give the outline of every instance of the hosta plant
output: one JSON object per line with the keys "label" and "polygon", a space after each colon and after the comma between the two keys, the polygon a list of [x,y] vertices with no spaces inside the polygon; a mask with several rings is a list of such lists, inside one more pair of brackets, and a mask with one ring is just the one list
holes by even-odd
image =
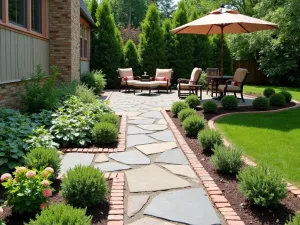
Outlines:
{"label": "hosta plant", "polygon": [[54,141],[54,136],[47,130],[42,126],[42,127],[34,129],[33,134],[28,137],[25,141],[27,145],[26,148],[28,150],[41,147],[48,148],[59,148],[59,144],[55,142]]}
{"label": "hosta plant", "polygon": [[51,125],[52,116],[51,116],[53,112],[49,110],[43,110],[39,113],[34,113],[30,115],[30,119],[35,123],[38,125],[36,126],[44,126],[45,128],[49,128]]}

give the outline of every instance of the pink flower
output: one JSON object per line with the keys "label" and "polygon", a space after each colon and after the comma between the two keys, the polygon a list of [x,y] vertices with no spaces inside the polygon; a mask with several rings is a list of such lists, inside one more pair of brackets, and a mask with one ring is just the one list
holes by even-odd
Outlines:
{"label": "pink flower", "polygon": [[49,182],[46,180],[44,180],[41,182],[42,186],[46,187],[49,186]]}
{"label": "pink flower", "polygon": [[47,167],[46,166],[45,171],[47,171],[52,174],[54,173],[54,169],[51,167]]}
{"label": "pink flower", "polygon": [[43,172],[42,170],[42,174],[41,172],[42,177],[47,178],[48,177],[48,173],[50,172],[48,172],[44,170]]}
{"label": "pink flower", "polygon": [[7,173],[5,173],[0,177],[2,178],[0,178],[2,182],[7,180],[11,178],[12,178],[11,174]]}
{"label": "pink flower", "polygon": [[17,175],[19,173],[25,172],[27,169],[26,167],[18,167],[16,170]]}
{"label": "pink flower", "polygon": [[32,170],[31,170],[27,172],[26,175],[27,178],[31,178],[35,176],[36,174],[36,172]]}
{"label": "pink flower", "polygon": [[40,209],[43,209],[47,207],[47,204],[45,203],[41,203],[40,205]]}
{"label": "pink flower", "polygon": [[42,191],[42,195],[47,198],[47,197],[51,197],[52,195],[52,191],[48,188],[47,188]]}

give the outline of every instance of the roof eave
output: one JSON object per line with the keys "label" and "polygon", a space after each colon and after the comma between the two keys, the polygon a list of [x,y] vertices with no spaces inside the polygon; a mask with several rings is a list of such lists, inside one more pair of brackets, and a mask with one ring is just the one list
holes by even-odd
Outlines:
{"label": "roof eave", "polygon": [[84,17],[89,23],[89,24],[95,28],[96,26],[95,22],[90,18],[82,8],[80,8],[80,15]]}

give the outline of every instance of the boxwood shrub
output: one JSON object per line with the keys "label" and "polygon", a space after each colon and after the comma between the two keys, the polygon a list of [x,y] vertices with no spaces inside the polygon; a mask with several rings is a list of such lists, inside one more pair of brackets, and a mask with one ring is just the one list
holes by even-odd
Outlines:
{"label": "boxwood shrub", "polygon": [[202,146],[204,151],[208,151],[212,150],[215,145],[221,145],[223,144],[222,135],[216,130],[206,129],[206,130],[199,132],[198,136],[198,140]]}
{"label": "boxwood shrub", "polygon": [[176,116],[177,116],[179,112],[183,109],[189,108],[189,106],[186,102],[180,101],[176,101],[178,102],[175,102],[172,104],[171,111],[175,117]]}
{"label": "boxwood shrub", "polygon": [[268,98],[272,95],[276,93],[274,89],[272,88],[265,88],[263,92],[263,95]]}
{"label": "boxwood shrub", "polygon": [[188,117],[192,115],[197,115],[197,114],[196,110],[190,108],[186,108],[186,109],[181,110],[178,115],[178,119],[182,122]]}
{"label": "boxwood shrub", "polygon": [[286,91],[281,91],[280,94],[284,95],[286,103],[290,103],[292,99],[292,96],[290,92]]}
{"label": "boxwood shrub", "polygon": [[212,100],[207,100],[209,101],[204,102],[202,107],[205,114],[206,113],[216,113],[217,111],[217,109],[218,107],[216,102]]}
{"label": "boxwood shrub", "polygon": [[182,124],[187,136],[192,137],[197,137],[198,132],[203,129],[205,128],[205,122],[204,118],[201,117],[197,115],[192,115],[188,117],[183,121],[183,124]]}
{"label": "boxwood shrub", "polygon": [[285,96],[283,94],[279,93],[274,93],[276,94],[271,95],[269,99],[271,107],[272,106],[284,106],[286,103]]}
{"label": "boxwood shrub", "polygon": [[252,105],[254,109],[261,110],[268,110],[270,108],[270,104],[269,99],[261,96],[253,100]]}
{"label": "boxwood shrub", "polygon": [[108,114],[103,114],[100,118],[100,122],[108,122],[113,124],[117,126],[118,126],[118,125],[120,118],[118,115],[111,113],[106,113]]}
{"label": "boxwood shrub", "polygon": [[185,101],[189,106],[191,108],[196,108],[199,104],[200,106],[200,100],[198,96],[196,95],[190,95],[186,97]]}
{"label": "boxwood shrub", "polygon": [[93,138],[96,144],[110,144],[116,142],[118,137],[118,129],[115,124],[114,124],[107,122],[100,122],[95,125],[92,131]]}
{"label": "boxwood shrub", "polygon": [[229,110],[236,110],[238,106],[238,101],[235,96],[224,96],[221,101],[221,105],[222,105],[224,109]]}

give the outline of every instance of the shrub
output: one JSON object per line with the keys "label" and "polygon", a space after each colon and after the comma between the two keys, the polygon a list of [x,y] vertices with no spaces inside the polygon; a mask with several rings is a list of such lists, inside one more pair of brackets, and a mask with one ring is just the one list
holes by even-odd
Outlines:
{"label": "shrub", "polygon": [[215,145],[222,145],[223,143],[222,137],[220,133],[219,132],[215,130],[208,129],[203,131],[198,134],[198,139],[204,149],[204,150],[208,151],[212,150]]}
{"label": "shrub", "polygon": [[197,95],[190,95],[186,97],[185,101],[189,106],[191,108],[196,108],[199,104],[200,106],[200,100]]}
{"label": "shrub", "polygon": [[217,111],[217,107],[218,107],[216,102],[212,100],[209,100],[203,103],[203,107],[204,113],[216,113]]}
{"label": "shrub", "polygon": [[103,114],[100,119],[100,122],[108,122],[113,124],[117,126],[118,126],[118,125],[120,118],[118,115],[110,113],[106,113],[108,114]]}
{"label": "shrub", "polygon": [[264,88],[263,95],[268,98],[272,95],[276,93],[274,89],[272,88],[266,88],[265,90]]}
{"label": "shrub", "polygon": [[78,225],[91,225],[92,221],[92,217],[90,216],[86,216],[86,209],[81,209],[73,208],[72,206],[59,203],[61,204],[54,204],[49,206],[41,212],[41,214],[36,215],[36,219],[34,220],[31,219],[29,223],[25,224],[26,225],[50,225],[57,224]]}
{"label": "shrub", "polygon": [[290,220],[287,224],[286,222],[286,225],[300,225],[300,214],[299,213],[297,214],[292,218]]}
{"label": "shrub", "polygon": [[96,144],[110,144],[116,142],[118,137],[118,129],[114,124],[107,122],[100,122],[95,125],[92,131],[93,137]]}
{"label": "shrub", "polygon": [[244,194],[246,198],[256,205],[265,207],[269,207],[278,204],[280,200],[287,196],[287,184],[280,175],[276,172],[271,170],[264,165],[262,166],[252,167],[248,167],[240,171],[238,175],[239,184],[239,188],[240,192]]}
{"label": "shrub", "polygon": [[269,99],[265,98],[261,96],[253,100],[252,105],[254,109],[261,110],[268,110],[270,106],[270,104]]}
{"label": "shrub", "polygon": [[106,86],[106,81],[105,76],[101,70],[89,72],[83,74],[81,78],[82,83],[86,84],[89,88],[93,88],[94,93],[97,94],[101,93],[104,89]]}
{"label": "shrub", "polygon": [[94,93],[93,88],[88,88],[85,84],[81,84],[76,87],[76,90],[75,95],[79,98],[81,102],[86,103],[94,103],[98,101],[97,97]]}
{"label": "shrub", "polygon": [[178,115],[179,120],[182,122],[188,117],[192,115],[197,115],[197,113],[194,109],[188,108],[181,110]]}
{"label": "shrub", "polygon": [[183,122],[183,127],[187,135],[188,136],[192,137],[196,137],[199,131],[205,128],[205,121],[202,117],[195,115],[194,115],[187,117]]}
{"label": "shrub", "polygon": [[274,93],[276,94],[271,95],[269,99],[271,107],[272,106],[284,106],[286,102],[285,100],[285,96],[283,94],[279,93]]}
{"label": "shrub", "polygon": [[239,149],[234,148],[230,148],[223,146],[219,145],[215,145],[213,151],[214,153],[211,158],[211,161],[215,168],[222,173],[227,174],[235,174],[239,171],[243,164],[242,155],[242,151]]}
{"label": "shrub", "polygon": [[285,98],[286,103],[290,103],[292,99],[292,96],[290,92],[286,91],[281,91],[280,94],[282,94]]}
{"label": "shrub", "polygon": [[5,204],[13,207],[15,211],[20,213],[29,212],[35,212],[39,210],[45,203],[46,205],[50,196],[51,198],[53,189],[50,187],[51,181],[50,183],[49,178],[53,169],[51,171],[47,169],[48,170],[39,171],[35,169],[31,170],[24,167],[17,167],[14,173],[13,172],[14,177],[7,173],[2,175],[1,178],[2,184],[5,188],[7,192],[6,194],[7,198]]}
{"label": "shrub", "polygon": [[49,148],[58,148],[59,146],[60,145],[53,141],[54,140],[54,136],[50,135],[52,134],[42,126],[42,127],[34,129],[33,132],[33,134],[29,135],[27,139],[25,139],[26,147],[27,150],[40,147]]}
{"label": "shrub", "polygon": [[221,105],[222,105],[224,109],[229,110],[236,110],[238,106],[238,101],[235,96],[224,96],[221,101]]}
{"label": "shrub", "polygon": [[42,170],[48,167],[52,167],[54,169],[54,173],[51,177],[52,179],[56,179],[60,169],[61,161],[60,155],[56,149],[50,148],[45,148],[41,147],[39,148],[35,148],[26,154],[24,158],[25,162],[25,166],[29,168],[34,168]]}
{"label": "shrub", "polygon": [[203,85],[202,86],[203,89],[206,88],[207,83],[207,79],[206,78],[207,74],[204,72],[203,71],[198,82],[199,85]]}
{"label": "shrub", "polygon": [[177,116],[179,112],[183,109],[189,108],[189,106],[186,102],[180,101],[176,101],[178,102],[175,102],[172,104],[171,111],[175,117],[176,116]]}
{"label": "shrub", "polygon": [[104,175],[99,169],[89,166],[85,166],[79,165],[74,168],[69,170],[68,170],[62,184],[62,195],[71,205],[75,206],[84,207],[89,207],[101,203],[105,200],[105,196],[108,189]]}

